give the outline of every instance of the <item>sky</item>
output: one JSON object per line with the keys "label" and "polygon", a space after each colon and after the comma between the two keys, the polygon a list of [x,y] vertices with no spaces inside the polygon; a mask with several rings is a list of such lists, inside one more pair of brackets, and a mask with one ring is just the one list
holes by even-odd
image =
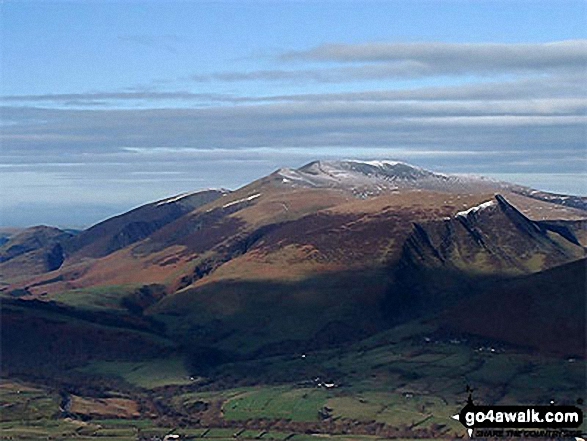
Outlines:
{"label": "sky", "polygon": [[440,172],[480,174],[554,192],[587,195],[587,1],[477,1],[473,0],[339,1],[24,1],[3,0],[0,7],[0,226],[56,225],[63,227],[84,227],[147,202],[188,191],[214,187],[234,189],[282,167],[297,167],[316,159],[397,159]]}

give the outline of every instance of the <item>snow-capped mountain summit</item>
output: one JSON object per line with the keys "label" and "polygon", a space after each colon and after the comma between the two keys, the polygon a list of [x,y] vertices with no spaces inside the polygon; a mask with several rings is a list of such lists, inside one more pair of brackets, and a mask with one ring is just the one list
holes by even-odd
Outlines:
{"label": "snow-capped mountain summit", "polygon": [[512,189],[513,185],[481,177],[471,176],[461,176],[436,173],[404,162],[383,160],[375,161],[345,160],[336,161],[315,161],[307,164],[297,169],[281,169],[276,172],[283,185],[322,188],[338,188],[351,191],[361,197],[375,196],[382,193],[404,189],[420,189],[425,190],[457,192],[499,191],[505,188]]}
{"label": "snow-capped mountain summit", "polygon": [[441,177],[446,175],[436,174],[422,168],[405,163],[396,161],[370,161],[348,160],[341,160],[339,161],[316,161],[302,167],[298,170],[312,174],[313,173],[319,174],[320,172],[324,172],[345,177],[349,174],[356,174],[365,175],[366,177],[381,178],[389,180],[408,180],[413,181],[435,175]]}
{"label": "snow-capped mountain summit", "polygon": [[548,193],[517,184],[501,181],[478,175],[461,175],[438,173],[405,162],[390,160],[365,160],[348,159],[344,160],[313,161],[297,169],[282,168],[273,174],[279,184],[292,187],[331,188],[349,191],[361,199],[401,190],[426,190],[453,193],[492,193],[511,192],[535,199],[583,210],[587,210],[587,199],[583,197]]}

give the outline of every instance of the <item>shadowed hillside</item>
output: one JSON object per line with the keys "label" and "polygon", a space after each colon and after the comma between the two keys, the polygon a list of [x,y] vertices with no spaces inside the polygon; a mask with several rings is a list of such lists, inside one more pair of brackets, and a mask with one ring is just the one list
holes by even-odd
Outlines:
{"label": "shadowed hillside", "polygon": [[447,329],[477,335],[568,357],[585,357],[586,349],[586,304],[587,260],[583,259],[541,272],[494,284],[478,292],[471,292],[471,298],[464,300],[444,313],[440,321]]}

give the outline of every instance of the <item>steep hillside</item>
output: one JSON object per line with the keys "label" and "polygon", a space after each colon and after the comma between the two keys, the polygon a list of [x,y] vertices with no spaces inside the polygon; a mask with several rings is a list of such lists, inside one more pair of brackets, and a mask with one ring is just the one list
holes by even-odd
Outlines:
{"label": "steep hillside", "polygon": [[[52,229],[48,227],[36,227],[29,230],[35,234],[25,232],[18,235],[0,249],[0,259],[9,260],[14,252],[23,249],[21,242],[26,240],[27,244],[24,249],[29,250],[18,259],[6,264],[0,263],[0,280],[5,280],[6,285],[13,284],[13,288],[20,290],[32,287],[32,292],[40,292],[34,288],[39,285],[47,287],[43,292],[51,291],[51,284],[57,283],[55,290],[66,290],[77,287],[99,284],[94,281],[86,285],[82,284],[71,286],[60,282],[78,278],[82,275],[98,261],[111,267],[108,256],[148,237],[166,225],[175,221],[194,210],[228,194],[227,190],[207,190],[203,191],[179,195],[145,205],[101,222],[78,234],[65,233],[53,234],[50,240],[41,238],[41,232]],[[113,269],[118,275],[125,265]],[[51,264],[43,264],[47,259],[51,259]]]}
{"label": "steep hillside", "polygon": [[225,190],[209,190],[178,195],[166,199],[142,206],[123,214],[106,220],[86,230],[65,245],[68,255],[75,259],[86,257],[102,257],[124,248],[149,236],[161,228],[197,208],[213,201],[227,194]]}
{"label": "steep hillside", "polygon": [[501,194],[479,205],[457,213],[453,216],[424,224],[416,223],[413,232],[406,242],[403,259],[407,265],[442,268],[478,273],[525,273],[538,271],[583,257],[585,252],[571,227],[560,224],[532,221],[511,204]]}
{"label": "steep hillside", "polygon": [[303,189],[285,192],[277,191],[272,186],[257,182],[198,208],[169,223],[142,240],[97,259],[79,259],[75,254],[56,272],[30,280],[27,285],[33,293],[52,293],[65,290],[95,286],[160,283],[167,285],[171,291],[190,284],[195,279],[207,274],[220,265],[243,253],[264,233],[280,223],[290,221],[306,214],[348,200],[344,193]]}
{"label": "steep hillside", "polygon": [[484,338],[492,339],[570,357],[586,357],[586,302],[587,260],[583,259],[544,271],[495,284],[486,288],[480,292],[473,292],[470,298],[459,303],[442,315],[438,322],[444,327],[455,332],[472,334]]}
{"label": "steep hillside", "polygon": [[408,319],[419,314],[433,313],[472,295],[489,286],[518,275],[537,272],[583,258],[586,251],[577,238],[576,232],[581,230],[583,222],[571,221],[562,224],[532,221],[499,194],[482,203],[445,218],[422,223],[416,221],[409,236],[403,244],[401,257],[393,270],[395,283],[389,287],[384,306],[392,322]]}

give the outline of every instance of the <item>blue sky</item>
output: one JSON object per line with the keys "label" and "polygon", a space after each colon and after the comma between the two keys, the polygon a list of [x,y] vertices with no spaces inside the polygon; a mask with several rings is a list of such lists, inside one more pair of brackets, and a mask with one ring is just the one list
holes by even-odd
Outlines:
{"label": "blue sky", "polygon": [[2,124],[0,225],[54,224],[81,227],[145,202],[184,191],[210,187],[235,188],[283,166],[296,167],[316,158],[379,158],[400,159],[443,172],[476,173],[507,179],[552,191],[585,194],[586,138],[587,1],[283,1],[167,2],[143,1],[75,2],[7,1],[1,3],[1,88]]}

